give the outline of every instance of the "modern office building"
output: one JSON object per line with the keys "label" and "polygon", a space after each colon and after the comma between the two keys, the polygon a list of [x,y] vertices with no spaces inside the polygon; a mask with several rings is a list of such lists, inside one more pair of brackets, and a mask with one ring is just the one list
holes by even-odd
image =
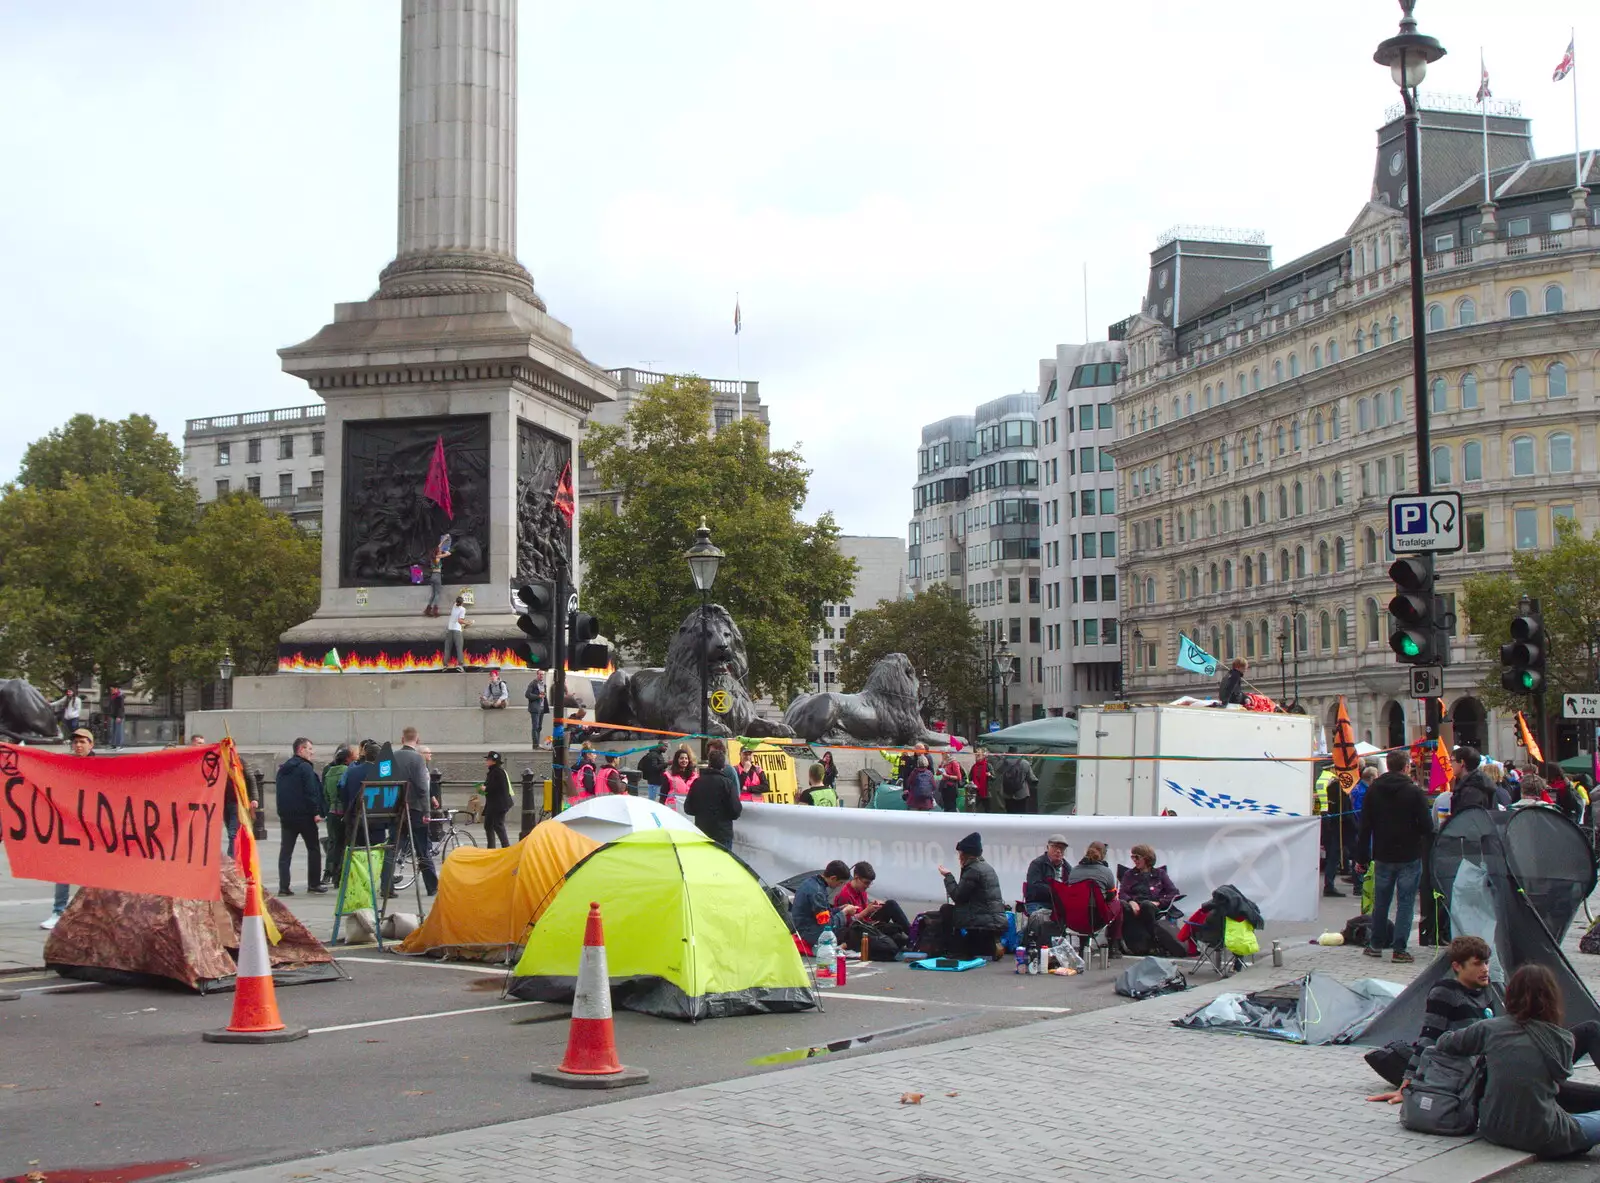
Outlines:
{"label": "modern office building", "polygon": [[844,632],[854,613],[876,607],[881,601],[903,599],[906,594],[906,544],[897,537],[841,535],[837,543],[842,554],[855,560],[858,567],[854,589],[845,601],[823,604],[824,624],[816,638],[811,657],[810,681],[813,688],[841,690],[838,648],[843,642]]}
{"label": "modern office building", "polygon": [[323,428],[325,405],[317,404],[187,420],[183,441],[185,477],[194,483],[202,501],[211,501],[230,492],[246,491],[260,498],[270,507],[290,515],[302,527],[314,533],[321,531],[325,442]]}
{"label": "modern office building", "polygon": [[[1187,634],[1224,662],[1243,656],[1254,686],[1330,722],[1343,694],[1359,738],[1390,746],[1416,735],[1420,716],[1389,645],[1386,504],[1389,494],[1415,489],[1416,463],[1406,192],[1399,112],[1381,130],[1372,199],[1327,244],[1275,268],[1259,235],[1183,230],[1164,237],[1152,253],[1144,307],[1110,332],[1126,344],[1126,364],[1115,397],[1121,518],[1120,571],[1129,697],[1147,700],[1214,691],[1214,684],[1175,668],[1179,634]],[[1425,96],[1422,129],[1426,313],[1433,482],[1463,493],[1466,550],[1439,560],[1441,589],[1455,606],[1467,575],[1509,570],[1515,554],[1550,546],[1557,521],[1574,517],[1587,532],[1600,523],[1600,444],[1595,425],[1600,329],[1600,236],[1587,184],[1595,179],[1594,152],[1535,160],[1529,124],[1510,103],[1490,106],[1488,177],[1476,105]],[[1444,689],[1454,737],[1514,757],[1508,724],[1486,710],[1474,691],[1492,665],[1481,658],[1471,622],[1458,613]]]}
{"label": "modern office building", "polygon": [[988,652],[1009,651],[1013,656],[1013,676],[1008,684],[995,677],[993,717],[998,719],[1008,707],[1011,723],[1044,715],[1043,624],[1040,535],[1038,392],[1022,392],[992,400],[977,407],[973,415],[952,417],[923,427],[908,535],[907,577],[913,593],[941,584],[964,597],[981,621]]}
{"label": "modern office building", "polygon": [[1110,447],[1115,435],[1113,398],[1125,355],[1121,341],[1058,346],[1055,357],[1040,361],[1039,438],[1043,596],[1042,692],[1046,714],[1062,715],[1082,705],[1114,699],[1120,693],[1123,653],[1118,580],[1118,476]]}

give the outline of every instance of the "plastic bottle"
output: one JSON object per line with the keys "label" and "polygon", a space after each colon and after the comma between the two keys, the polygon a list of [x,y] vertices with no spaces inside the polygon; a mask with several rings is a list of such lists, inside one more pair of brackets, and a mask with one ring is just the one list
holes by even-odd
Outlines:
{"label": "plastic bottle", "polygon": [[835,966],[836,984],[841,987],[847,985],[847,979],[846,958],[842,949],[837,956]]}
{"label": "plastic bottle", "polygon": [[1015,951],[1016,965],[1015,974],[1026,974],[1028,971],[1028,961],[1027,950],[1024,944],[1019,942]]}
{"label": "plastic bottle", "polygon": [[814,960],[816,968],[816,975],[819,986],[832,987],[835,983],[835,968],[839,953],[837,939],[831,928],[824,927],[814,946]]}
{"label": "plastic bottle", "polygon": [[1028,947],[1028,974],[1037,976],[1040,972],[1040,953],[1038,944],[1030,943]]}

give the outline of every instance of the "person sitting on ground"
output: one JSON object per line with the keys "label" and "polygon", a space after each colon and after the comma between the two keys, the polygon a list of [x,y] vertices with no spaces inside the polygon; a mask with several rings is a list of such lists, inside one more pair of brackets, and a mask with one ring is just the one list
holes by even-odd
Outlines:
{"label": "person sitting on ground", "polygon": [[[814,949],[825,925],[838,935],[843,934],[853,916],[859,909],[852,905],[835,908],[833,904],[834,893],[846,884],[851,874],[850,867],[840,859],[830,861],[820,873],[804,880],[796,890],[791,911],[791,920],[795,930],[810,951]],[[819,920],[818,916],[828,916],[827,921]]]}
{"label": "person sitting on ground", "polygon": [[904,782],[904,797],[909,808],[914,811],[931,811],[937,808],[935,780],[929,764],[929,758],[924,754],[919,754],[909,761],[909,771]]}
{"label": "person sitting on ground", "polygon": [[852,921],[904,937],[910,926],[910,922],[898,901],[874,899],[869,893],[877,875],[871,863],[861,860],[851,868],[849,880],[837,889],[833,897],[834,907],[853,907]]}
{"label": "person sitting on ground", "polygon": [[997,959],[1000,955],[999,939],[1006,929],[1006,907],[995,870],[982,856],[981,833],[973,832],[956,843],[961,874],[959,882],[943,864],[938,867],[949,902],[941,906],[941,953],[958,958],[984,957]]}
{"label": "person sitting on ground", "polygon": [[798,804],[812,806],[831,806],[836,807],[841,804],[836,790],[824,784],[825,770],[822,764],[812,764],[808,771],[808,786],[798,794],[796,799]]}
{"label": "person sitting on ground", "polygon": [[1066,883],[1069,869],[1066,860],[1068,845],[1065,835],[1056,832],[1047,838],[1045,851],[1031,861],[1026,872],[1024,887],[1024,904],[1029,916],[1042,911],[1048,913],[1053,909],[1055,901],[1049,882]]}
{"label": "person sitting on ground", "polygon": [[508,685],[501,679],[499,668],[491,668],[489,676],[489,681],[484,691],[480,696],[480,707],[485,710],[494,709],[505,709],[509,702],[509,694]]}
{"label": "person sitting on ground", "polygon": [[1586,1021],[1570,1031],[1564,1028],[1562,996],[1551,970],[1539,964],[1524,964],[1513,973],[1506,992],[1506,1016],[1487,1019],[1440,1036],[1434,1045],[1438,1053],[1457,1056],[1483,1055],[1488,1079],[1478,1107],[1478,1134],[1491,1143],[1549,1159],[1585,1153],[1600,1142],[1600,1112],[1569,1114],[1557,1102],[1558,1087],[1570,1077],[1575,1058],[1587,1052],[1593,1060],[1600,1049],[1600,1024]]}
{"label": "person sitting on ground", "polygon": [[1106,861],[1106,845],[1096,840],[1087,847],[1084,857],[1069,871],[1066,883],[1070,885],[1087,880],[1099,884],[1106,906],[1107,934],[1110,957],[1119,957],[1123,950],[1124,905],[1117,897],[1116,880]]}
{"label": "person sitting on ground", "polygon": [[663,788],[662,803],[670,805],[676,803],[680,805],[693,786],[698,776],[698,769],[692,752],[687,744],[680,744],[673,755],[672,761],[663,776]]}
{"label": "person sitting on ground", "polygon": [[1520,791],[1520,798],[1509,807],[1514,811],[1529,807],[1554,808],[1547,801],[1547,784],[1542,777],[1537,774],[1530,773],[1521,778]]}
{"label": "person sitting on ground", "polygon": [[1435,1045],[1440,1036],[1494,1015],[1495,1005],[1490,985],[1490,950],[1486,941],[1476,936],[1458,936],[1452,940],[1446,951],[1452,972],[1433,986],[1427,994],[1421,1032],[1408,1058],[1389,1048],[1376,1049],[1367,1055],[1367,1062],[1395,1088],[1391,1091],[1368,1096],[1368,1100],[1397,1104],[1418,1069],[1422,1051]]}

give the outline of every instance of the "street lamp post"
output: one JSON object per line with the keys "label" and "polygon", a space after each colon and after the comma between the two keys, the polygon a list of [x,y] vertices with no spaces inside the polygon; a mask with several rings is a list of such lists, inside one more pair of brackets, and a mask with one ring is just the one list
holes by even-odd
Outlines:
{"label": "street lamp post", "polygon": [[1002,690],[1002,705],[1001,710],[1003,726],[1011,726],[1009,707],[1009,688],[1015,677],[1015,672],[1012,664],[1014,656],[1009,649],[1006,641],[1002,640],[999,650],[995,654],[996,661],[999,665]]}
{"label": "street lamp post", "polygon": [[225,647],[224,653],[218,664],[218,675],[223,687],[223,709],[231,709],[231,681],[235,668],[230,649]]}
{"label": "street lamp post", "polygon": [[[1416,0],[1400,0],[1402,15],[1398,34],[1380,43],[1373,60],[1388,67],[1403,99],[1406,178],[1405,202],[1409,235],[1410,293],[1414,375],[1414,414],[1416,425],[1417,486],[1419,494],[1430,494],[1432,481],[1429,412],[1427,392],[1426,322],[1420,169],[1420,116],[1417,91],[1426,76],[1427,66],[1445,56],[1446,51],[1436,39],[1418,33],[1414,12]],[[1438,703],[1430,695],[1426,708],[1427,738],[1438,738],[1440,722]]]}
{"label": "street lamp post", "polygon": [[1289,650],[1289,635],[1287,630],[1279,633],[1280,661],[1280,680],[1281,684],[1280,699],[1287,701],[1288,697],[1288,672]]}
{"label": "street lamp post", "polygon": [[724,552],[712,544],[704,515],[700,526],[696,531],[696,541],[685,553],[694,584],[701,596],[700,625],[700,711],[701,757],[704,760],[709,729],[709,612],[710,596]]}
{"label": "street lamp post", "polygon": [[1301,621],[1300,609],[1304,602],[1296,594],[1291,594],[1288,602],[1291,609],[1290,627],[1293,669],[1293,696],[1292,705],[1299,705],[1299,658],[1304,630]]}
{"label": "street lamp post", "polygon": [[[1141,628],[1136,625],[1133,630],[1133,635],[1136,655],[1134,659],[1135,668],[1138,668],[1143,661],[1143,641],[1144,635]],[[1125,688],[1126,676],[1126,671],[1124,671],[1122,684]],[[1126,698],[1125,692],[1120,697]]]}

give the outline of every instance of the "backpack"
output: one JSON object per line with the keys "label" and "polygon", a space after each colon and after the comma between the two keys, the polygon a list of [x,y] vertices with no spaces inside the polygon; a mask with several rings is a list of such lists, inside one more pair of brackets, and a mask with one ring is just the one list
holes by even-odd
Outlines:
{"label": "backpack", "polygon": [[1487,1078],[1481,1056],[1466,1057],[1442,1054],[1434,1046],[1423,1050],[1417,1073],[1404,1091],[1399,1114],[1402,1126],[1413,1131],[1446,1136],[1472,1135],[1477,1129],[1477,1107]]}
{"label": "backpack", "polygon": [[1372,930],[1372,921],[1370,915],[1361,915],[1348,919],[1342,931],[1343,945],[1360,947],[1369,944]]}
{"label": "backpack", "polygon": [[1147,956],[1124,970],[1116,980],[1114,987],[1116,994],[1138,1000],[1166,993],[1188,990],[1187,978],[1176,967],[1175,962],[1152,956]]}
{"label": "backpack", "polygon": [[1027,781],[1027,766],[1022,760],[1018,759],[1007,763],[1004,769],[1002,781],[1005,794],[1011,798],[1021,798],[1027,796],[1028,792]]}

